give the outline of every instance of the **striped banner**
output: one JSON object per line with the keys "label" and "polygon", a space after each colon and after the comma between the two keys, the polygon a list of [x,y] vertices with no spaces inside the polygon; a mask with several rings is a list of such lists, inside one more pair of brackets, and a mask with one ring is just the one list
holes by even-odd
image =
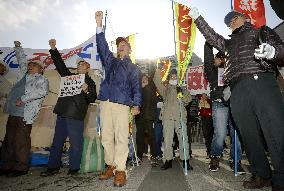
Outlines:
{"label": "striped banner", "polygon": [[196,34],[196,26],[192,18],[189,17],[189,8],[184,5],[174,2],[175,22],[176,47],[176,53],[178,64],[178,71],[179,85],[181,85],[183,81],[185,73],[190,62],[192,56],[194,45]]}

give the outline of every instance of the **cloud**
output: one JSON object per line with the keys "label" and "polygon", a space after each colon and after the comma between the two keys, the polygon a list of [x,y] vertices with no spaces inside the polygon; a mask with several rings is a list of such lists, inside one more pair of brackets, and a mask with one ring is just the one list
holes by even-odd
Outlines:
{"label": "cloud", "polygon": [[73,41],[76,43],[80,43],[86,40],[95,34],[95,26],[96,28],[95,15],[94,8],[87,3],[90,1],[85,0],[82,0],[78,1],[73,1],[72,6],[70,6],[68,12],[64,10],[61,14],[62,24],[67,28],[69,33],[72,33],[73,37]]}
{"label": "cloud", "polygon": [[[16,0],[1,0],[0,3],[0,31],[17,30],[23,28],[26,23],[29,22],[38,22],[47,9],[50,9],[50,5],[51,1],[45,0],[20,0],[22,1]],[[57,6],[60,4],[60,0],[57,0],[52,2],[52,6]]]}

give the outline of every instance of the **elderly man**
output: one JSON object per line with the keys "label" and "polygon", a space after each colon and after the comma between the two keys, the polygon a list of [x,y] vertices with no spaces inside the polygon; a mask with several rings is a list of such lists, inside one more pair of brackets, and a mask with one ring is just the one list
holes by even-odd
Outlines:
{"label": "elderly man", "polygon": [[6,127],[6,133],[3,144],[2,158],[5,162],[1,168],[0,175],[6,175],[9,177],[14,177],[23,175],[28,173],[31,143],[30,132],[31,134],[32,125],[36,118],[44,98],[48,92],[48,80],[42,75],[44,66],[40,61],[35,61],[27,62],[25,53],[24,52],[19,41],[15,41],[15,50],[18,63],[21,70],[25,75],[14,85],[7,97],[6,103],[4,107],[4,112],[8,113],[9,116]]}
{"label": "elderly man", "polygon": [[[227,53],[228,62],[225,65],[224,80],[231,90],[231,96],[230,100],[232,115],[240,132],[252,171],[252,176],[250,180],[244,181],[243,186],[250,189],[262,188],[270,185],[270,180],[272,177],[272,191],[284,190],[284,106],[279,87],[276,81],[274,68],[277,62],[283,59],[284,55],[284,44],[279,37],[273,30],[266,26],[256,30],[251,24],[247,22],[243,14],[235,11],[230,12],[225,16],[224,23],[231,29],[232,33],[230,39],[226,39],[215,32],[198,12],[197,8],[192,8],[189,14],[194,19],[197,26],[208,42],[222,53]],[[271,158],[272,165],[274,169],[272,173],[265,151],[263,143],[263,139],[266,141]]]}
{"label": "elderly man", "polygon": [[129,117],[130,107],[132,110],[132,114],[135,115],[139,114],[140,108],[142,101],[141,87],[140,72],[137,66],[132,63],[129,56],[131,52],[131,47],[126,38],[120,37],[116,39],[117,49],[117,59],[109,49],[102,28],[103,13],[99,10],[96,14],[97,32],[96,38],[97,42],[97,48],[105,70],[105,78],[101,85],[100,91],[98,99],[102,101],[100,102],[101,110],[102,142],[105,155],[105,161],[107,165],[107,168],[105,172],[99,176],[99,179],[104,180],[115,176],[114,181],[114,186],[123,186],[126,182],[126,162],[128,154]]}
{"label": "elderly man", "polygon": [[[90,64],[83,59],[77,58],[76,62],[77,66],[77,72],[80,74],[85,74],[85,82],[82,86],[81,93],[76,95],[63,97],[59,97],[55,106],[54,111],[57,115],[57,119],[55,128],[55,132],[49,158],[48,167],[46,171],[39,174],[44,177],[47,176],[51,176],[56,174],[59,172],[61,163],[62,149],[65,141],[68,135],[70,142],[70,148],[69,153],[70,163],[69,168],[68,175],[77,175],[80,169],[80,165],[83,145],[83,141],[84,119],[86,115],[89,104],[95,102],[97,96],[96,91],[96,87],[95,83],[88,74],[90,68]],[[61,77],[70,76],[76,74],[71,73],[65,64],[59,52],[56,47],[56,39],[50,39],[49,44],[51,49],[49,50],[52,59],[57,70]]]}

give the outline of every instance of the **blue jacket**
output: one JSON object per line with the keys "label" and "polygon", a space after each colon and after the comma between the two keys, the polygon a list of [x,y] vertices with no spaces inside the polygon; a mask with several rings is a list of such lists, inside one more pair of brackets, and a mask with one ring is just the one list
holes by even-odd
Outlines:
{"label": "blue jacket", "polygon": [[104,101],[108,100],[111,102],[119,103],[124,105],[133,106],[141,106],[142,102],[142,93],[141,84],[140,71],[137,66],[133,64],[129,58],[125,58],[122,60],[118,58],[114,57],[113,53],[109,49],[108,45],[106,41],[104,33],[100,33],[96,35],[97,48],[105,70],[105,78],[101,84],[98,99]]}

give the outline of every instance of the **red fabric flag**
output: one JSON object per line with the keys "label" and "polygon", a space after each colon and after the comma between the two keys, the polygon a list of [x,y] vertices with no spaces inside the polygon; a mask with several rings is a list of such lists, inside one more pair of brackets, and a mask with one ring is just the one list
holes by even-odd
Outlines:
{"label": "red fabric flag", "polygon": [[263,0],[234,0],[234,10],[235,10],[242,13],[251,21],[252,25],[253,25],[257,28],[262,27],[260,26],[266,25],[265,10]]}

